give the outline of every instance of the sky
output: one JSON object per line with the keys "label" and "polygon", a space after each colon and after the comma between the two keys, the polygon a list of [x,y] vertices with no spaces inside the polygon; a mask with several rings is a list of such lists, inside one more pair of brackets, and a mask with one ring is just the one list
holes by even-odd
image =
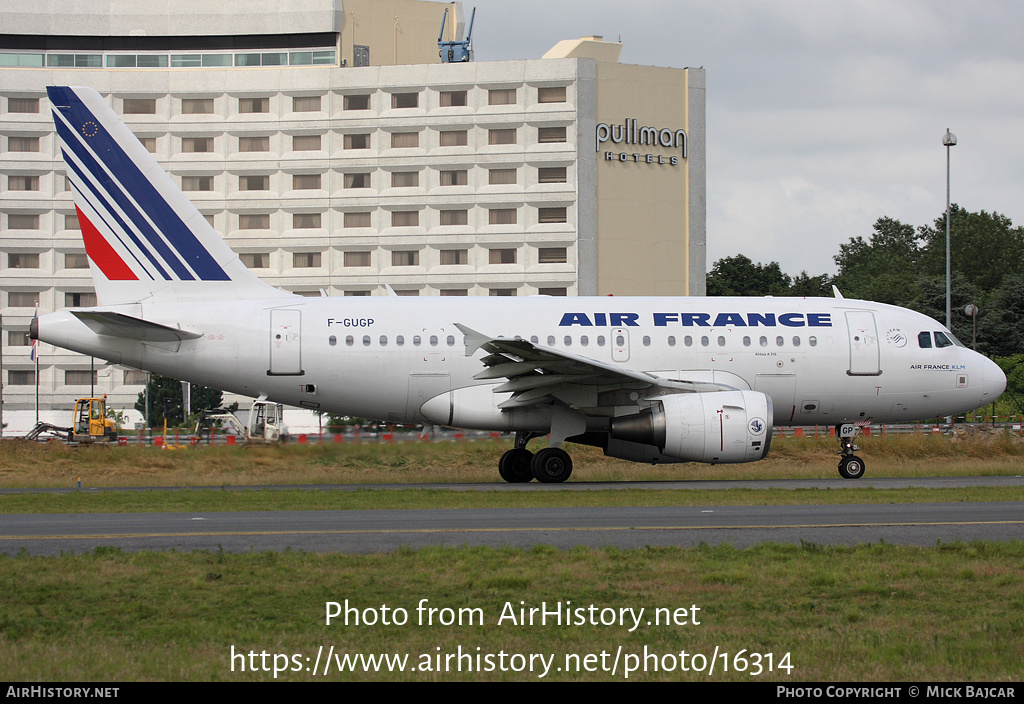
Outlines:
{"label": "sky", "polygon": [[757,262],[777,261],[789,275],[836,273],[833,258],[851,237],[871,237],[873,223],[885,216],[916,226],[932,224],[946,207],[946,150],[941,141],[948,127],[958,139],[951,151],[951,200],[970,211],[996,211],[1024,226],[1024,40],[1024,4],[994,0],[959,1],[937,0],[618,0],[462,0],[466,14],[478,7],[472,39],[476,61],[538,58],[560,40],[595,35],[623,43],[620,63],[705,69],[707,82],[707,269],[721,258],[742,254]]}

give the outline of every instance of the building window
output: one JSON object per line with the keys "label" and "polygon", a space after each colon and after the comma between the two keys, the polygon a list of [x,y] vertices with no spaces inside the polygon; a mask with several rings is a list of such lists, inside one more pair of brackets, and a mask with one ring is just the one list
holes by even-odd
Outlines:
{"label": "building window", "polygon": [[370,173],[348,173],[344,175],[344,186],[346,189],[351,188],[370,188]]}
{"label": "building window", "polygon": [[316,151],[321,149],[321,135],[304,135],[300,136],[293,136],[293,140],[292,151]]}
{"label": "building window", "polygon": [[440,264],[446,266],[464,265],[468,264],[468,249],[450,249],[450,250],[440,250]]}
{"label": "building window", "polygon": [[82,293],[76,292],[65,292],[65,307],[73,308],[86,307],[92,307],[97,305],[97,295],[93,292],[86,292]]}
{"label": "building window", "polygon": [[239,229],[244,230],[265,230],[270,228],[270,218],[269,214],[241,214],[239,217]]}
{"label": "building window", "polygon": [[516,296],[516,289],[512,288],[502,288],[498,289],[489,289],[489,296]]}
{"label": "building window", "polygon": [[463,209],[459,210],[440,210],[440,224],[443,226],[447,226],[464,225],[468,224],[468,210]]}
{"label": "building window", "polygon": [[8,229],[17,229],[38,230],[40,226],[39,214],[8,214]]}
{"label": "building window", "polygon": [[542,167],[538,169],[538,183],[565,183],[567,180],[567,171],[566,167]]}
{"label": "building window", "polygon": [[12,386],[35,386],[35,370],[8,370],[8,384]]}
{"label": "building window", "polygon": [[368,290],[350,290],[343,293],[344,296],[354,296],[359,297],[366,296],[370,296],[371,292]]}
{"label": "building window", "polygon": [[439,292],[441,296],[468,296],[468,289],[441,289]]}
{"label": "building window", "polygon": [[442,91],[440,97],[440,106],[445,107],[465,107],[467,104],[467,91]]}
{"label": "building window", "polygon": [[8,333],[7,342],[8,346],[15,347],[26,347],[31,345],[31,341],[28,330],[20,331],[9,330]]}
{"label": "building window", "polygon": [[145,385],[148,380],[148,376],[146,372],[138,370],[125,370],[123,380],[124,385]]}
{"label": "building window", "polygon": [[504,185],[517,183],[517,169],[513,168],[512,169],[504,168],[496,169],[488,169],[488,181],[490,185]]}
{"label": "building window", "polygon": [[495,265],[500,264],[516,264],[516,249],[512,248],[505,249],[489,249],[489,264]]}
{"label": "building window", "polygon": [[10,136],[8,139],[8,151],[13,152],[39,152],[39,137],[20,137]]}
{"label": "building window", "polygon": [[213,191],[214,176],[182,176],[182,191]]}
{"label": "building window", "polygon": [[295,213],[293,216],[293,229],[317,229],[321,227],[321,213]]}
{"label": "building window", "polygon": [[344,149],[351,150],[369,149],[369,134],[346,134],[344,137]]}
{"label": "building window", "polygon": [[371,251],[348,251],[344,253],[344,267],[371,267]]}
{"label": "building window", "polygon": [[392,108],[395,109],[414,108],[418,107],[418,93],[412,92],[414,93],[396,93],[392,94]]}
{"label": "building window", "polygon": [[269,97],[263,97],[261,98],[239,98],[239,113],[269,113]]}
{"label": "building window", "polygon": [[516,103],[516,89],[497,89],[488,91],[488,105],[510,105]]}
{"label": "building window", "polygon": [[491,225],[509,225],[516,224],[517,220],[517,209],[513,208],[503,208],[499,209],[489,209],[488,214],[488,223]]}
{"label": "building window", "polygon": [[124,99],[123,104],[123,114],[132,114],[136,115],[147,114],[156,114],[156,99]]}
{"label": "building window", "polygon": [[30,176],[10,175],[8,178],[8,190],[13,191],[39,191],[39,176]]}
{"label": "building window", "polygon": [[76,212],[76,214],[64,214],[64,229],[71,230],[81,230],[81,224]]}
{"label": "building window", "polygon": [[83,253],[64,253],[64,267],[67,269],[89,269],[88,257]]}
{"label": "building window", "polygon": [[542,87],[538,89],[538,103],[562,103],[566,101],[566,89],[563,85],[558,87]]}
{"label": "building window", "polygon": [[514,129],[489,129],[488,145],[503,145],[516,144],[516,134],[517,130],[513,128]]}
{"label": "building window", "polygon": [[538,128],[538,143],[557,143],[566,142],[566,128],[564,127],[546,127]]}
{"label": "building window", "polygon": [[346,212],[344,215],[344,227],[346,228],[371,227],[371,212]]}
{"label": "building window", "polygon": [[306,190],[321,189],[321,174],[295,174],[293,177],[293,190]]}
{"label": "building window", "polygon": [[321,252],[297,252],[292,254],[292,264],[293,268],[319,268],[321,265]]}
{"label": "building window", "polygon": [[157,139],[154,137],[138,137],[139,140],[143,145],[146,150],[151,153],[156,153],[156,149]]}
{"label": "building window", "polygon": [[538,253],[538,263],[542,264],[567,263],[567,248],[563,247],[557,247],[555,248],[539,248]]}
{"label": "building window", "polygon": [[408,148],[417,147],[419,134],[418,132],[409,132],[405,133],[391,133],[391,144],[392,148]]}
{"label": "building window", "polygon": [[418,226],[419,215],[419,211],[396,211],[392,213],[392,227],[407,227]]}
{"label": "building window", "polygon": [[343,109],[347,111],[352,110],[369,110],[370,95],[366,95],[345,95],[343,101]]}
{"label": "building window", "polygon": [[398,188],[407,187],[415,187],[419,185],[419,171],[409,171],[407,172],[392,172],[392,187]]}
{"label": "building window", "polygon": [[214,146],[214,140],[210,137],[205,138],[182,138],[182,152],[187,153],[206,153],[213,152]]}
{"label": "building window", "polygon": [[239,152],[269,152],[269,136],[262,136],[258,137],[239,137]]}
{"label": "building window", "polygon": [[304,96],[302,97],[293,97],[292,102],[292,112],[316,112],[321,110],[321,96]]}
{"label": "building window", "polygon": [[8,113],[39,113],[39,98],[8,98]]}
{"label": "building window", "polygon": [[410,251],[392,251],[392,266],[419,266],[419,254],[418,250],[414,250]]}
{"label": "building window", "polygon": [[557,296],[567,296],[567,289],[563,287],[551,287],[547,288],[538,288],[538,295]]}
{"label": "building window", "polygon": [[39,301],[40,293],[33,291],[21,292],[13,291],[8,293],[8,306],[13,307],[23,307],[28,308],[37,306]]}
{"label": "building window", "polygon": [[269,190],[269,175],[250,175],[239,177],[239,189],[245,191],[262,191]]}
{"label": "building window", "polygon": [[440,186],[463,186],[468,184],[468,170],[445,170],[440,172]]}
{"label": "building window", "polygon": [[563,223],[567,222],[567,209],[564,207],[547,207],[543,208],[538,208],[538,219],[539,223]]}
{"label": "building window", "polygon": [[268,269],[270,266],[270,252],[255,252],[253,253],[240,253],[239,257],[243,265],[250,269]]}
{"label": "building window", "polygon": [[181,104],[181,110],[182,114],[214,114],[214,99],[182,99]]}
{"label": "building window", "polygon": [[39,253],[9,253],[7,257],[7,264],[8,268],[17,269],[39,269]]}
{"label": "building window", "polygon": [[440,146],[444,147],[453,146],[467,146],[467,130],[447,130],[440,132]]}
{"label": "building window", "polygon": [[93,370],[65,370],[64,377],[64,381],[65,385],[95,385],[97,382],[97,376],[98,372]]}

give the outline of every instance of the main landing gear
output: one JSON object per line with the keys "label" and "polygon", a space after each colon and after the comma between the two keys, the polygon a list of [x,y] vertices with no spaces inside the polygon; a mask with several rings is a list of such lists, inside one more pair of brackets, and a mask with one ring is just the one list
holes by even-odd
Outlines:
{"label": "main landing gear", "polygon": [[840,443],[840,449],[837,454],[841,455],[838,470],[841,476],[846,479],[857,479],[863,476],[865,469],[864,462],[853,453],[861,448],[853,444],[853,440],[856,435],[857,427],[853,424],[844,424],[836,427]]}
{"label": "main landing gear", "polygon": [[508,483],[525,483],[535,478],[542,483],[561,483],[568,479],[572,471],[572,461],[569,454],[559,447],[548,447],[533,453],[526,449],[526,443],[542,433],[516,432],[515,448],[504,453],[499,461],[499,475]]}

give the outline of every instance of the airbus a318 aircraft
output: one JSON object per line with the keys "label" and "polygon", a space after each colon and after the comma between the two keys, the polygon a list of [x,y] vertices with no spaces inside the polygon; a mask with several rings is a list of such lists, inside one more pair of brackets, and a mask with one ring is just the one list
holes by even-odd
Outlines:
{"label": "airbus a318 aircraft", "polygon": [[[959,344],[949,331],[930,318],[898,307],[841,298],[621,298],[617,297],[429,298],[386,297],[306,298],[276,289],[252,275],[97,92],[84,87],[49,87],[48,91],[100,306],[43,314],[32,323],[32,338],[121,365],[295,406],[398,423],[420,423],[515,433],[515,446],[499,459],[499,474],[508,482],[565,482],[573,468],[564,441],[600,446],[608,456],[643,462],[739,463],[760,460],[768,454],[774,425],[835,425],[840,431],[840,475],[857,479],[865,471],[852,440],[860,424],[897,422],[962,413],[993,401],[1005,388],[1005,376],[993,362]],[[549,446],[532,454],[528,441],[549,434]]]}

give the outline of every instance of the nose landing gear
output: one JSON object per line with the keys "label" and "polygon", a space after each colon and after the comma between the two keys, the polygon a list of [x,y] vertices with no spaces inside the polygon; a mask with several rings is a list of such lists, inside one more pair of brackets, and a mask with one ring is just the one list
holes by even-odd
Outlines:
{"label": "nose landing gear", "polygon": [[865,469],[864,462],[853,453],[861,449],[852,442],[857,433],[857,426],[853,424],[844,424],[836,427],[840,443],[840,449],[837,454],[841,456],[838,468],[839,474],[846,479],[857,479],[863,476]]}

